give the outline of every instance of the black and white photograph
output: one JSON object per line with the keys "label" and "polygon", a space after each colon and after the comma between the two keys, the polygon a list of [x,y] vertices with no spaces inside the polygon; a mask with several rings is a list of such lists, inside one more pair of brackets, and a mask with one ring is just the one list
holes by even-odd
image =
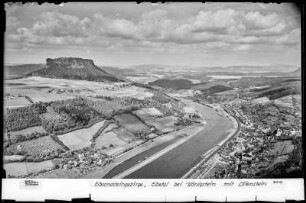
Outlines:
{"label": "black and white photograph", "polygon": [[205,179],[282,179],[303,178],[302,119],[302,33],[300,8],[293,3],[267,3],[179,2],[159,3],[113,2],[69,2],[60,4],[46,3],[5,3],[6,29],[4,35],[3,102],[3,167],[6,179]]}

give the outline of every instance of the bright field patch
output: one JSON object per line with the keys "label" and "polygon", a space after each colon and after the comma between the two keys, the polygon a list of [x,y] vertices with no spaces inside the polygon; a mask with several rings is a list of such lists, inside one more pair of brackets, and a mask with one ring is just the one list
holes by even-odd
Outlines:
{"label": "bright field patch", "polygon": [[150,128],[142,122],[136,117],[131,114],[119,114],[121,115],[117,115],[113,118],[116,120],[125,128],[129,131],[133,133],[145,132],[149,132],[150,130]]}
{"label": "bright field patch", "polygon": [[174,124],[177,120],[177,118],[173,116],[159,117],[155,117],[151,115],[153,114],[151,110],[143,109],[132,112],[135,114],[139,117],[148,125],[156,127],[158,130],[164,133],[173,131],[176,127]]}
{"label": "bright field patch", "polygon": [[88,128],[78,130],[58,136],[59,139],[71,150],[78,150],[87,147],[91,145],[91,140],[94,134],[97,133],[100,128],[103,127],[105,120],[100,122],[99,122]]}
{"label": "bright field patch", "polygon": [[127,143],[125,142],[119,138],[118,137],[114,132],[106,132],[108,133],[103,133],[97,138],[95,142],[95,146],[96,148],[100,148],[104,147],[108,148],[110,145],[117,146],[125,145]]}
{"label": "bright field patch", "polygon": [[60,121],[62,118],[59,114],[53,111],[49,111],[49,112],[42,114],[41,117],[42,120],[53,120]]}
{"label": "bright field patch", "polygon": [[142,111],[151,116],[162,116],[163,115],[160,111],[153,107],[151,108],[145,108],[141,109]]}
{"label": "bright field patch", "polygon": [[22,151],[24,151],[28,154],[33,155],[43,154],[49,152],[56,151],[57,149],[61,149],[63,148],[50,137],[49,136],[45,136],[39,138],[22,142],[13,144],[9,146],[9,150],[11,150],[15,152],[17,151],[17,146],[19,145]]}
{"label": "bright field patch", "polygon": [[45,169],[48,170],[53,168],[54,166],[54,164],[51,159],[46,161],[36,163],[26,162],[14,163],[10,163],[4,164],[4,168],[6,171],[7,175],[20,176],[26,175],[30,173],[33,173],[38,172]]}
{"label": "bright field patch", "polygon": [[4,102],[4,106],[8,108],[15,108],[27,106],[31,105],[31,102],[27,99],[24,97],[15,97],[17,98],[9,99],[5,99]]}
{"label": "bright field patch", "polygon": [[269,98],[265,97],[259,97],[261,98],[254,99],[252,102],[252,103],[257,104],[264,104],[270,101]]}
{"label": "bright field patch", "polygon": [[154,126],[159,130],[162,132],[167,133],[165,132],[170,132],[177,128],[174,124],[177,120],[177,118],[173,116],[169,116],[161,118],[157,118],[150,120],[146,121],[149,125],[153,125]]}
{"label": "bright field patch", "polygon": [[114,129],[112,132],[116,133],[119,139],[120,138],[122,140],[123,140],[127,143],[128,143],[136,139],[136,137],[131,133],[124,128],[123,127],[119,127],[121,128]]}

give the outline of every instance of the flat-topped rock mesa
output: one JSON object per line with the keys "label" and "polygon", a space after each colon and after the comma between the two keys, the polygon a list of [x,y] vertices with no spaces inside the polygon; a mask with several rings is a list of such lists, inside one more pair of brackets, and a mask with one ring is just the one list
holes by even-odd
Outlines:
{"label": "flat-topped rock mesa", "polygon": [[37,76],[53,78],[78,79],[82,80],[97,81],[105,81],[118,82],[122,80],[95,65],[93,60],[89,59],[85,59],[73,57],[62,57],[60,58],[54,58],[56,59],[47,58],[45,67],[39,70],[26,74],[29,76]]}

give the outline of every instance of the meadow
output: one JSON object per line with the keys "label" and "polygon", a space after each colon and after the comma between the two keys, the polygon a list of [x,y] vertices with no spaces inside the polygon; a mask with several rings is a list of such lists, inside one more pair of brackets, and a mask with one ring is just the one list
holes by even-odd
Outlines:
{"label": "meadow", "polygon": [[[164,133],[170,132],[177,128],[178,127],[173,124],[177,121],[177,118],[173,116],[160,117],[161,114],[151,111],[152,110],[147,111],[146,109],[143,109],[135,111],[133,113],[143,120],[147,125],[156,127],[158,130]],[[190,112],[190,109],[189,110]]]}
{"label": "meadow", "polygon": [[[30,155],[37,155],[49,153],[55,151],[59,149],[62,149],[62,147],[49,136],[45,136],[35,139],[26,141],[13,144],[9,146],[7,150],[10,151],[14,152],[23,151],[27,154]],[[16,149],[19,148],[20,148],[20,150]]]}
{"label": "meadow", "polygon": [[98,131],[100,128],[104,126],[104,124],[105,120],[92,125],[91,127],[78,130],[67,133],[62,135],[58,135],[59,140],[63,142],[71,151],[82,149],[91,145],[91,141],[93,137]]}
{"label": "meadow", "polygon": [[[4,134],[9,134],[11,140],[15,140],[17,138],[15,137],[22,136],[28,138],[30,136],[35,133],[43,134],[47,134],[46,133],[45,129],[41,126],[33,126],[35,127],[31,127],[17,131],[12,131]],[[6,135],[3,137],[7,138],[8,136]]]}
{"label": "meadow", "polygon": [[111,148],[124,145],[127,143],[118,137],[116,133],[112,132],[106,132],[108,133],[103,133],[100,135],[98,137],[95,141],[95,147],[98,148],[107,148],[111,147]]}
{"label": "meadow", "polygon": [[15,108],[27,106],[31,105],[31,102],[27,99],[24,97],[14,97],[16,98],[8,99],[4,99],[4,106],[8,108]]}
{"label": "meadow", "polygon": [[122,127],[120,127],[115,129],[112,132],[116,133],[118,137],[119,138],[127,143],[129,143],[133,141],[139,139],[135,137],[135,135],[128,131],[126,131],[128,130]]}
{"label": "meadow", "polygon": [[114,116],[114,119],[119,122],[119,124],[134,134],[148,133],[150,130],[150,128],[141,121],[138,118],[131,114],[122,114]]}
{"label": "meadow", "polygon": [[23,176],[27,175],[31,173],[35,173],[39,172],[43,170],[49,170],[53,168],[55,166],[51,159],[46,161],[35,163],[27,162],[9,163],[4,164],[4,166],[3,166],[6,171],[6,175],[17,176]]}

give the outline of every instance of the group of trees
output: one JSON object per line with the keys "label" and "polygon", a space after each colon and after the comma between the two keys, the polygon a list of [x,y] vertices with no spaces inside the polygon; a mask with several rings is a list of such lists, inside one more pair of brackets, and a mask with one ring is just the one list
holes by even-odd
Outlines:
{"label": "group of trees", "polygon": [[95,142],[98,136],[100,136],[100,135],[109,125],[110,124],[113,122],[109,120],[106,120],[104,124],[93,136],[91,140],[91,147],[94,147],[95,146]]}
{"label": "group of trees", "polygon": [[153,94],[152,99],[162,103],[167,103],[171,101],[171,99],[163,93],[159,91],[154,91]]}
{"label": "group of trees", "polygon": [[174,124],[178,126],[187,126],[192,124],[192,121],[190,119],[186,118],[179,118]]}
{"label": "group of trees", "polygon": [[92,121],[102,118],[101,114],[97,112],[94,108],[90,107],[85,100],[85,99],[79,97],[73,99],[58,101],[54,102],[50,105],[53,110],[60,115],[64,119],[57,119],[53,120],[49,119],[43,121],[42,124],[45,129],[49,132],[57,132],[65,129],[69,129],[78,126],[86,126]]}
{"label": "group of trees", "polygon": [[116,114],[124,112],[138,109],[141,105],[139,101],[131,98],[122,98],[112,97],[114,98],[106,97],[99,97],[99,100],[95,100],[83,99],[85,100],[87,105],[91,107],[104,116],[108,119],[112,117]]}
{"label": "group of trees", "polygon": [[44,132],[37,132],[37,131],[27,135],[17,134],[13,136],[10,136],[9,142],[10,144],[15,143],[22,142],[28,140],[36,139],[40,137],[46,136],[48,134]]}
{"label": "group of trees", "polygon": [[[19,160],[19,161],[34,162],[39,162],[52,159],[55,158],[59,158],[61,154],[65,152],[65,150],[61,148],[57,148],[59,149],[53,151],[43,152],[36,154],[29,154],[25,151],[21,150],[22,151],[11,149],[13,148],[5,148],[4,151],[4,155],[10,156],[13,155],[19,155],[24,156],[24,158]],[[14,162],[16,162],[15,160]]]}
{"label": "group of trees", "polygon": [[7,109],[5,115],[5,120],[4,125],[6,130],[9,131],[16,131],[24,129],[30,127],[37,126],[41,125],[41,120],[39,115],[46,112],[46,104],[41,102],[34,104],[30,106],[12,109]]}

